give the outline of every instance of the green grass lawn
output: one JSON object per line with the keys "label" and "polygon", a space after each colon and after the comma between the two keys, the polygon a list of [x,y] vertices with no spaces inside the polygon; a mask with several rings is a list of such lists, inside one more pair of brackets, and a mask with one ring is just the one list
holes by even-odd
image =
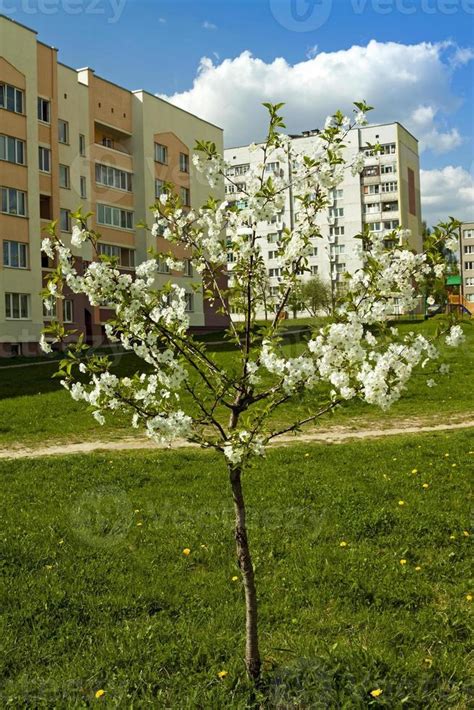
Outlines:
{"label": "green grass lawn", "polygon": [[[9,444],[26,444],[32,445],[49,441],[69,441],[89,439],[107,439],[136,434],[136,430],[131,429],[128,419],[117,415],[109,419],[104,427],[98,426],[85,405],[74,401],[53,376],[58,364],[54,363],[7,370],[0,368],[0,447],[5,447]],[[444,419],[471,414],[474,401],[473,388],[465,386],[474,368],[474,328],[466,322],[465,329],[467,340],[463,347],[455,350],[443,347],[443,359],[451,365],[451,375],[442,377],[434,375],[439,384],[431,389],[426,386],[426,381],[433,375],[432,368],[428,371],[422,370],[412,380],[404,397],[386,414],[361,402],[352,402],[340,409],[332,417],[321,420],[322,424],[342,424],[359,427],[368,426],[376,422],[378,426],[389,426],[391,421],[411,417],[431,417],[438,415]],[[277,411],[278,423],[287,424],[294,420],[296,409],[304,416],[313,410],[317,399],[317,393],[311,393],[298,403],[293,403]],[[126,354],[115,358],[115,372],[128,375],[144,365],[134,355]],[[418,330],[429,333],[434,331],[437,322],[433,320],[425,323],[406,324],[400,327],[406,330]],[[214,346],[223,365],[230,365],[235,354],[231,347]],[[302,350],[301,336],[295,336],[286,343],[285,350],[288,355],[295,356]]]}
{"label": "green grass lawn", "polygon": [[[472,699],[468,661],[469,631],[469,492],[474,460],[472,430],[332,446],[315,445],[273,449],[246,477],[251,539],[261,606],[261,643],[265,661],[264,688],[254,702],[243,669],[242,589],[234,561],[230,497],[223,464],[215,454],[194,450],[143,452],[1,462],[1,683],[1,707],[82,708],[98,705],[125,708],[370,708],[468,708]],[[369,693],[378,688],[384,692],[375,700]],[[93,697],[99,688],[106,692],[99,701]],[[224,669],[228,674],[222,681],[217,674]]]}

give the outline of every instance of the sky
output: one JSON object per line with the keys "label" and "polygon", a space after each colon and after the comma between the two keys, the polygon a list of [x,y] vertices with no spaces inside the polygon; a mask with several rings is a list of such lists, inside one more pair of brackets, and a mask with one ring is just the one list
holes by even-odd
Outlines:
{"label": "sky", "polygon": [[430,225],[450,213],[464,220],[474,220],[474,0],[0,0],[0,12],[38,31],[40,40],[59,48],[59,59],[72,67],[92,66],[96,73],[130,89],[147,89],[224,128],[227,147],[260,140],[266,124],[262,101],[285,101],[284,113],[289,133],[317,127],[338,108],[348,113],[354,100],[366,99],[375,109],[370,116],[372,123],[400,121],[420,140],[423,215]]}

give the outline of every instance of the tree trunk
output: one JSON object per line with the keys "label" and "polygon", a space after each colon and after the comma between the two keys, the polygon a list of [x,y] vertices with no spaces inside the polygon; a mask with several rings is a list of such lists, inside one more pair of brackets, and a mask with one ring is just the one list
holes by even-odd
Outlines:
{"label": "tree trunk", "polygon": [[244,586],[246,610],[246,641],[245,662],[248,674],[253,681],[258,682],[260,675],[261,663],[258,639],[257,600],[253,566],[248,541],[246,523],[246,513],[241,481],[241,475],[242,471],[240,467],[230,467],[229,472],[235,511],[235,529],[236,551],[238,562],[240,568]]}

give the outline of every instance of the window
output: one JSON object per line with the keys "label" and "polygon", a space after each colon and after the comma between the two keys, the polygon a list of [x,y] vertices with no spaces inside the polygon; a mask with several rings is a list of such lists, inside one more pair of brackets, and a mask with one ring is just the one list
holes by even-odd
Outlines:
{"label": "window", "polygon": [[370,214],[379,213],[380,211],[380,204],[378,203],[368,203],[364,205],[364,210],[366,214]]}
{"label": "window", "polygon": [[277,173],[279,169],[279,162],[277,161],[275,162],[270,162],[266,163],[265,168],[265,172],[268,173],[270,172]]}
{"label": "window", "polygon": [[155,197],[159,199],[160,195],[166,192],[165,187],[165,181],[156,178],[155,183]]}
{"label": "window", "polygon": [[111,207],[103,204],[97,204],[97,220],[99,224],[126,229],[133,229],[133,212],[115,207]]}
{"label": "window", "polygon": [[279,233],[269,233],[267,236],[267,242],[272,244],[274,243],[278,243],[280,237]]}
{"label": "window", "polygon": [[63,302],[63,321],[66,323],[72,323],[73,321],[73,301],[69,299],[65,299]]}
{"label": "window", "polygon": [[233,252],[228,252],[227,255],[227,262],[229,263],[233,263],[235,259],[234,260],[234,256]]}
{"label": "window", "polygon": [[268,259],[274,259],[278,258],[278,251],[274,250],[268,252]]}
{"label": "window", "polygon": [[393,230],[399,227],[399,220],[388,220],[390,221],[385,221],[383,224],[384,230]]}
{"label": "window", "polygon": [[45,123],[50,123],[50,101],[44,98],[38,97],[37,107],[38,119],[39,120]]}
{"label": "window", "polygon": [[313,249],[310,255],[316,257],[318,254],[318,247],[313,247]]}
{"label": "window", "polygon": [[250,168],[250,164],[243,164],[239,165],[234,166],[234,174],[237,176],[244,175]]}
{"label": "window", "polygon": [[398,164],[394,163],[392,164],[382,165],[381,168],[381,174],[389,174],[396,173],[397,169],[397,165]]}
{"label": "window", "polygon": [[364,186],[364,194],[379,194],[380,188],[379,184],[376,184],[372,185]]}
{"label": "window", "polygon": [[62,208],[60,210],[60,227],[61,231],[66,232],[71,232],[71,223],[70,210]]}
{"label": "window", "polygon": [[13,293],[5,293],[5,316],[7,319],[24,320],[29,318],[30,308],[30,298],[29,294]]}
{"label": "window", "polygon": [[397,181],[390,181],[392,182],[388,182],[382,183],[381,188],[383,193],[392,192],[396,192],[398,189],[398,185]]}
{"label": "window", "polygon": [[362,172],[362,176],[365,177],[375,177],[379,175],[379,167],[377,166],[366,166]]}
{"label": "window", "polygon": [[170,268],[164,259],[158,259],[157,263],[158,265],[158,272],[164,274],[169,274],[170,272]]}
{"label": "window", "polygon": [[99,248],[99,254],[106,256],[107,258],[116,260],[119,266],[126,268],[133,268],[135,263],[135,253],[133,249],[126,248],[114,245],[102,243],[99,242],[98,246]]}
{"label": "window", "polygon": [[280,276],[281,270],[280,268],[270,268],[268,271],[269,277],[276,277]]}
{"label": "window", "polygon": [[25,145],[24,141],[5,135],[0,135],[0,160],[2,160],[22,165],[25,165]]}
{"label": "window", "polygon": [[393,201],[395,202],[387,202],[382,204],[382,211],[385,212],[394,211],[398,211],[398,201]]}
{"label": "window", "polygon": [[189,188],[184,187],[180,187],[180,195],[182,202],[184,206],[190,206],[191,202],[190,201],[190,192]]}
{"label": "window", "polygon": [[104,185],[118,189],[131,192],[132,190],[132,174],[123,170],[97,163],[95,167],[96,180],[97,184]]}
{"label": "window", "polygon": [[70,187],[70,171],[68,166],[59,164],[59,187],[69,189]]}
{"label": "window", "polygon": [[465,245],[464,248],[464,254],[470,254],[474,253],[474,245]]}
{"label": "window", "polygon": [[310,272],[313,276],[318,274],[318,265],[311,265],[310,268]]}
{"label": "window", "polygon": [[194,294],[192,293],[187,293],[189,292],[185,293],[185,300],[186,306],[185,308],[186,312],[192,312],[194,309]]}
{"label": "window", "polygon": [[81,156],[85,156],[86,152],[86,148],[85,135],[81,134],[79,134],[79,153]]}
{"label": "window", "polygon": [[339,263],[335,264],[336,273],[341,273],[345,272],[346,268],[346,264],[344,263]]}
{"label": "window", "polygon": [[474,303],[474,294],[472,293],[468,294],[467,293],[466,297],[465,297],[468,302],[473,303]]}
{"label": "window", "polygon": [[372,232],[377,232],[381,231],[382,226],[381,222],[373,222],[375,223],[371,223],[370,226]]}
{"label": "window", "polygon": [[474,286],[474,277],[467,277],[465,280],[465,285],[469,287],[470,287]]}
{"label": "window", "polygon": [[345,252],[345,245],[341,244],[342,245],[331,245],[330,250],[331,256],[342,254]]}
{"label": "window", "polygon": [[180,169],[181,172],[188,173],[189,171],[189,157],[188,155],[184,153],[180,153],[179,163]]}
{"label": "window", "polygon": [[46,148],[40,146],[38,150],[39,150],[39,170],[43,172],[50,173],[51,169],[51,153],[50,149]]}
{"label": "window", "polygon": [[164,164],[168,164],[168,148],[160,143],[155,143],[155,161]]}
{"label": "window", "polygon": [[58,139],[59,143],[65,144],[69,144],[69,124],[67,121],[59,119],[58,122]]}
{"label": "window", "polygon": [[465,261],[464,264],[464,269],[467,270],[474,270],[474,261]]}
{"label": "window", "polygon": [[45,195],[40,194],[40,219],[51,220],[52,218],[52,205],[51,196]]}
{"label": "window", "polygon": [[114,141],[111,137],[105,136],[103,136],[101,142],[101,144],[105,147],[109,148],[114,149]]}
{"label": "window", "polygon": [[332,208],[328,209],[329,217],[343,217],[344,215],[344,208],[342,207],[334,207],[336,208]]}
{"label": "window", "polygon": [[463,230],[463,238],[466,239],[474,239],[474,229],[470,229],[466,230]]}
{"label": "window", "polygon": [[24,243],[5,240],[3,243],[3,263],[5,267],[16,268],[20,268],[24,269],[28,268],[28,245]]}
{"label": "window", "polygon": [[270,218],[270,223],[273,224],[280,223],[282,222],[283,214],[284,213],[280,212]]}
{"label": "window", "polygon": [[87,181],[85,176],[80,176],[80,195],[82,199],[88,198],[87,197]]}
{"label": "window", "polygon": [[23,113],[24,97],[23,91],[7,84],[0,83],[0,107],[12,112]]}
{"label": "window", "polygon": [[193,268],[192,261],[189,259],[184,259],[184,275],[188,277],[192,277],[193,275]]}
{"label": "window", "polygon": [[343,189],[333,189],[331,193],[334,200],[335,199],[342,199],[343,197]]}
{"label": "window", "polygon": [[23,216],[26,216],[26,193],[25,193],[14,188],[0,187],[1,197],[1,212],[8,214]]}
{"label": "window", "polygon": [[330,236],[343,236],[344,234],[344,226],[331,226],[329,230]]}

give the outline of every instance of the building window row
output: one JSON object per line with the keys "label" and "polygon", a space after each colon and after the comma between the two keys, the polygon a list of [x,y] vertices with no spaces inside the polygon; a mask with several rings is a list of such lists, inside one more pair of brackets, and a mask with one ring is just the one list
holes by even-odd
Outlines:
{"label": "building window row", "polygon": [[132,174],[126,171],[102,164],[97,163],[95,167],[96,182],[98,184],[130,192],[132,191]]}
{"label": "building window row", "polygon": [[26,165],[26,149],[25,142],[17,138],[5,135],[0,135],[0,160],[21,165]]}
{"label": "building window row", "polygon": [[103,204],[97,204],[97,219],[98,223],[107,226],[116,227],[129,230],[133,229],[133,212],[115,207],[108,206]]}

